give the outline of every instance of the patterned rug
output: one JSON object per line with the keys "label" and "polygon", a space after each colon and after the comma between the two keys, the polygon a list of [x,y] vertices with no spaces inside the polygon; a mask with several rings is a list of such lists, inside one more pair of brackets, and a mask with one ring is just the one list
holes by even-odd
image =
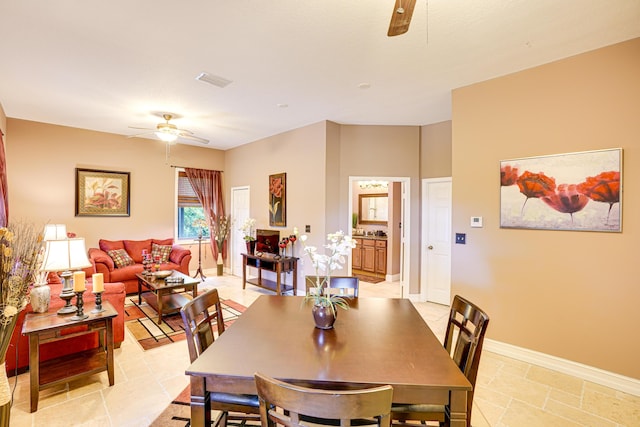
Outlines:
{"label": "patterned rug", "polygon": [[[137,295],[131,295],[126,297],[125,302],[125,324],[128,329],[138,341],[144,350],[158,347],[167,344],[185,339],[184,326],[180,314],[176,313],[168,316],[164,316],[161,324],[157,325],[157,312],[143,299],[141,304],[138,304],[138,299]],[[226,327],[230,326],[246,309],[243,305],[231,300],[222,300],[221,303]],[[188,298],[191,294],[183,294]]]}

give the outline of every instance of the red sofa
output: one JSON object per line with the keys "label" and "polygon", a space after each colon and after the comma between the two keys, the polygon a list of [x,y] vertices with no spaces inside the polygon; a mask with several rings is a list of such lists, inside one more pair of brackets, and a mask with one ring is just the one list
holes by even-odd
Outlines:
{"label": "red sofa", "polygon": [[[112,241],[101,239],[99,242],[99,248],[90,248],[88,252],[90,260],[94,267],[96,273],[103,273],[105,282],[121,282],[125,284],[126,294],[137,293],[138,289],[138,282],[135,275],[143,271],[142,258],[142,251],[145,250],[149,253],[152,253],[152,244],[173,246],[169,256],[169,262],[160,265],[160,270],[176,270],[185,274],[189,275],[189,264],[191,260],[191,250],[178,245],[173,245],[173,239],[149,239],[140,241],[132,240],[124,240]],[[117,249],[124,249],[136,264],[120,268],[117,268],[113,260],[106,252]]]}
{"label": "red sofa", "polygon": [[[27,336],[22,334],[22,329],[25,315],[33,311],[30,303],[20,314],[6,356],[6,370],[8,375],[14,375],[17,366],[19,373],[24,372],[29,365],[29,341]],[[74,337],[63,341],[47,343],[40,346],[40,360],[42,361],[98,347],[98,335],[95,333]],[[119,314],[113,320],[114,344],[117,349],[124,339],[124,316],[125,288],[124,283],[105,283],[102,301],[109,301]],[[66,304],[59,297],[62,287],[62,283],[50,283],[51,293],[51,300],[49,308],[50,313],[55,312]],[[92,292],[92,283],[88,280],[86,286],[87,290],[83,295],[84,304],[93,306],[96,297]],[[87,327],[74,327],[64,330],[62,334],[74,333]],[[71,302],[75,305],[75,297]]]}

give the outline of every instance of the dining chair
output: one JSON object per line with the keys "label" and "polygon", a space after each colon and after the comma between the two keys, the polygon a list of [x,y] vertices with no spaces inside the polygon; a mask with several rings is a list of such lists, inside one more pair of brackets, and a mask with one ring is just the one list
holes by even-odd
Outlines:
{"label": "dining chair", "polygon": [[[357,298],[359,294],[359,280],[357,277],[349,276],[330,276],[329,292],[345,297],[352,297]],[[316,292],[318,276],[305,276],[306,292],[307,296],[311,293]],[[323,276],[319,277],[323,289],[326,289],[326,284],[321,282],[326,279]]]}
{"label": "dining chair", "polygon": [[[213,325],[215,323],[218,337],[225,331],[224,319],[217,289],[212,289],[198,296],[185,304],[180,311],[184,326],[190,359],[192,363],[215,341],[216,337]],[[226,427],[228,420],[249,421],[259,421],[259,404],[257,395],[221,393],[210,393],[211,409],[221,411],[213,426]]]}
{"label": "dining chair", "polygon": [[388,385],[372,388],[353,390],[331,390],[311,388],[290,384],[267,376],[258,372],[254,375],[259,398],[261,422],[262,427],[273,427],[278,424],[288,427],[300,427],[304,418],[338,420],[341,427],[351,426],[351,420],[361,420],[366,419],[382,427],[390,427],[390,413],[393,394],[393,388]]}
{"label": "dining chair", "polygon": [[[454,361],[472,385],[472,389],[467,394],[467,426],[471,427],[471,415],[475,385],[484,338],[489,321],[489,316],[476,305],[460,296],[456,295],[452,303],[443,345]],[[416,426],[406,421],[438,421],[442,425],[448,426],[448,406],[442,405],[416,404],[400,405],[396,404],[392,408],[392,415],[393,425],[409,425]]]}

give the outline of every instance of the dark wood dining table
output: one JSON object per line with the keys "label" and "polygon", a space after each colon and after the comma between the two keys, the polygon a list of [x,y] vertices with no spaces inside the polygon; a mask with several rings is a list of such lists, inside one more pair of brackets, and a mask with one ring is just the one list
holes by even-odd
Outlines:
{"label": "dark wood dining table", "polygon": [[305,302],[304,297],[263,295],[259,298],[206,350],[185,370],[191,381],[191,426],[198,427],[208,426],[211,417],[209,392],[257,394],[253,374],[258,371],[284,381],[301,385],[322,388],[350,389],[390,384],[394,390],[393,403],[424,403],[449,405],[451,427],[466,426],[467,392],[472,386],[456,365],[410,301],[405,299],[357,298],[350,300],[350,310],[339,310],[333,330],[315,329],[311,311],[311,302]]}

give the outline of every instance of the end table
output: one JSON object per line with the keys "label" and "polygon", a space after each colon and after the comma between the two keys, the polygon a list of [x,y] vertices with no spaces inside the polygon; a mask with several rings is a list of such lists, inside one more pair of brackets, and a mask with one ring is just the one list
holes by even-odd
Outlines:
{"label": "end table", "polygon": [[[85,312],[89,316],[82,320],[72,320],[70,315],[63,316],[56,313],[27,313],[23,325],[22,333],[29,336],[29,356],[31,412],[37,411],[40,390],[107,370],[110,386],[114,385],[114,345],[112,320],[119,314],[108,301],[102,304],[104,311],[100,313],[91,313],[94,304],[85,305]],[[88,334],[98,332],[99,340],[98,348],[83,351],[45,361],[40,363],[39,348],[41,344],[58,341],[77,336]],[[62,330],[78,326],[86,326],[85,330],[63,335]]]}

